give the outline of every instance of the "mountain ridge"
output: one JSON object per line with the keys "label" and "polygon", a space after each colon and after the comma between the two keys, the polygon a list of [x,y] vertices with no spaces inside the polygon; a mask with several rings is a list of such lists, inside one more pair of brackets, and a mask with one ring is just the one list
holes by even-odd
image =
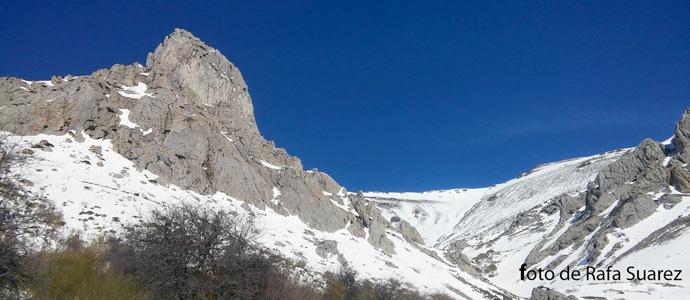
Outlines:
{"label": "mountain ridge", "polygon": [[[254,215],[263,223],[269,237],[264,237],[264,243],[292,260],[306,262],[306,267],[322,271],[344,265],[352,266],[364,275],[382,278],[401,276],[395,273],[409,274],[402,279],[428,291],[453,291],[452,286],[461,287],[461,294],[482,298],[509,293],[478,278],[455,269],[424,246],[416,230],[405,222],[392,223],[382,217],[377,207],[364,200],[361,194],[349,193],[329,176],[316,170],[304,171],[300,161],[261,136],[255,123],[250,95],[238,69],[216,50],[206,45],[187,31],[176,29],[147,58],[147,64],[118,65],[83,76],[54,77],[49,81],[28,81],[11,77],[0,77],[0,130],[11,132],[29,146],[43,142],[54,145],[34,154],[45,163],[61,166],[60,175],[38,172],[31,178],[34,193],[48,193],[63,207],[71,228],[88,231],[90,237],[107,228],[119,228],[121,223],[136,222],[140,213],[165,203],[189,199]],[[115,223],[102,216],[111,216],[99,201],[120,212]],[[419,279],[429,272],[443,274],[434,282]],[[410,254],[423,264],[402,264]],[[82,215],[89,211],[98,213],[87,218]],[[377,259],[373,264],[361,258]]]}
{"label": "mountain ridge", "polygon": [[[690,198],[686,188],[688,164],[681,163],[686,159],[690,114],[689,108],[675,125],[675,137],[663,142],[645,139],[637,147],[608,152],[598,155],[543,165],[513,180],[490,188],[471,190],[435,191],[436,197],[447,196],[445,200],[433,202],[433,194],[365,193],[365,197],[380,206],[385,216],[405,218],[418,228],[427,242],[453,256],[467,267],[473,267],[499,286],[514,285],[510,291],[522,296],[529,296],[540,284],[583,297],[602,296],[613,297],[619,292],[628,296],[635,294],[654,295],[648,291],[664,289],[662,296],[681,299],[688,287],[675,282],[613,281],[597,284],[582,282],[571,285],[566,281],[515,281],[515,267],[525,264],[528,270],[545,270],[578,269],[616,267],[639,269],[644,266],[650,269],[670,269],[679,268],[686,273],[690,272],[688,263],[678,263],[690,241],[685,219],[690,215]],[[431,215],[435,221],[453,214],[461,216],[442,225],[446,230],[430,233],[428,229],[438,224],[425,224]],[[464,199],[471,202],[460,209],[442,205]],[[543,173],[544,181],[538,179],[545,169],[554,168],[551,173]],[[665,257],[649,256],[653,252],[664,253]],[[577,178],[577,173],[583,171],[588,175]]]}

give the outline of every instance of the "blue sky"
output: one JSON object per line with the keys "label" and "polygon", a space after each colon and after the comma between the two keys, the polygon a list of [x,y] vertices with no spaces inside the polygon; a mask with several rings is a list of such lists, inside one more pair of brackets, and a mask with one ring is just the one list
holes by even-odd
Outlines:
{"label": "blue sky", "polygon": [[52,74],[88,74],[116,63],[145,62],[145,57],[176,27],[187,29],[211,46],[217,48],[241,69],[253,100],[257,122],[264,137],[301,159],[306,169],[317,167],[351,190],[410,191],[487,186],[509,180],[539,164],[634,146],[647,136],[659,141],[670,137],[683,110],[690,107],[690,3],[686,1],[525,1],[486,2],[436,1],[248,1],[197,2],[151,1],[139,3],[100,3],[73,1],[9,1],[0,7],[0,76],[10,75],[30,79],[49,79]]}

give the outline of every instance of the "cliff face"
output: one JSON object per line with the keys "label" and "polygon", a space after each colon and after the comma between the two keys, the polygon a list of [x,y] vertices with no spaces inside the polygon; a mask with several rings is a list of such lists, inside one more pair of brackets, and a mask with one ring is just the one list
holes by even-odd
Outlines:
{"label": "cliff face", "polygon": [[137,167],[159,175],[160,184],[169,183],[204,194],[211,194],[219,191],[263,209],[268,207],[284,215],[295,215],[315,229],[333,232],[345,228],[358,237],[368,236],[371,244],[392,254],[395,250],[386,233],[386,228],[396,229],[379,214],[377,208],[365,202],[360,195],[349,194],[326,174],[315,171],[303,171],[300,160],[261,137],[254,118],[252,104],[247,87],[238,69],[217,50],[208,46],[187,31],[176,29],[147,58],[146,65],[115,65],[109,69],[99,70],[88,76],[53,77],[50,81],[27,81],[11,77],[0,78],[0,129],[22,135],[42,134],[61,135],[69,133],[77,140],[82,139],[82,132],[93,139],[109,139],[117,152],[134,162]]}

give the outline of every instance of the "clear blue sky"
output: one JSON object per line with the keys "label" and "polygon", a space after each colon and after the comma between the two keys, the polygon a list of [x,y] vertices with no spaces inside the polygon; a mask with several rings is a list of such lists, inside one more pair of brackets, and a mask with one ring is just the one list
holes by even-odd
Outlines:
{"label": "clear blue sky", "polygon": [[660,141],[670,136],[683,110],[690,106],[690,1],[536,1],[472,2],[448,1],[234,1],[206,2],[143,1],[134,5],[112,1],[5,1],[0,8],[0,76],[15,76],[30,79],[49,79],[52,74],[88,74],[116,63],[145,62],[145,57],[176,27],[187,29],[211,46],[217,48],[241,69],[253,99],[256,117],[262,135],[301,159],[306,169],[317,167],[351,190],[409,191],[488,186],[510,179],[538,164],[634,146],[647,136]]}

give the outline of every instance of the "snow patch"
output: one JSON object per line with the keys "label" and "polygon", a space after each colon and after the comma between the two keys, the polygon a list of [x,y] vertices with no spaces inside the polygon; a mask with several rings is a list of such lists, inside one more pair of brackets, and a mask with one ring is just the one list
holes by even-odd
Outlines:
{"label": "snow patch", "polygon": [[120,124],[119,125],[125,126],[133,129],[138,127],[140,126],[130,121],[128,117],[130,113],[131,112],[127,109],[118,109],[123,113],[119,115],[120,120]]}
{"label": "snow patch", "polygon": [[221,135],[222,135],[228,140],[231,142],[233,142],[233,139],[231,138],[227,135],[228,133],[229,132],[221,131],[220,130]]}
{"label": "snow patch", "polygon": [[278,205],[280,201],[279,200],[278,198],[281,194],[280,190],[276,187],[273,187],[272,192],[273,192],[273,196],[271,200],[270,200],[274,205]]}
{"label": "snow patch", "polygon": [[662,142],[661,141],[662,145],[671,145],[673,140],[675,137],[675,135],[671,136],[671,137],[667,139]]}
{"label": "snow patch", "polygon": [[274,165],[267,162],[263,160],[260,160],[260,161],[262,165],[271,169],[277,170],[281,170],[281,167],[279,166]]}
{"label": "snow patch", "polygon": [[140,82],[135,86],[121,86],[122,90],[118,91],[119,94],[125,97],[133,99],[140,99],[145,96],[151,97],[152,98],[156,98],[152,95],[154,94],[146,93],[147,89],[147,85],[141,82]]}
{"label": "snow patch", "polygon": [[608,216],[617,205],[618,205],[619,201],[620,200],[617,200],[613,203],[606,209],[599,214],[599,216],[603,216],[604,217]]}

